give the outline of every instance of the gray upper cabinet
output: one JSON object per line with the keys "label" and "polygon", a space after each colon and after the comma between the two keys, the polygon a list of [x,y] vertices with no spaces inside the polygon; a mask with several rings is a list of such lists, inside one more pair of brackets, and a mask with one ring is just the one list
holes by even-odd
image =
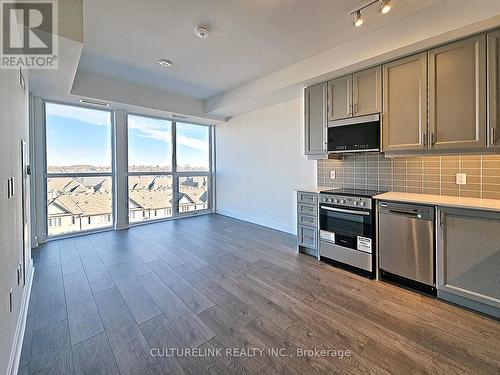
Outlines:
{"label": "gray upper cabinet", "polygon": [[426,149],[427,129],[427,52],[419,54],[388,63],[383,66],[383,80],[384,84],[383,93],[383,132],[383,150],[386,152],[416,150]]}
{"label": "gray upper cabinet", "polygon": [[306,88],[304,93],[305,107],[305,154],[313,156],[324,155],[328,152],[326,146],[327,140],[326,136],[327,126],[327,82],[315,85]]}
{"label": "gray upper cabinet", "polygon": [[352,100],[353,104],[352,111],[352,116],[362,116],[382,112],[382,79],[381,66],[376,67],[352,74]]}
{"label": "gray upper cabinet", "polygon": [[336,79],[328,82],[328,120],[332,121],[351,117],[367,115],[382,112],[382,90],[381,67],[379,66]]}
{"label": "gray upper cabinet", "polygon": [[429,149],[472,149],[486,147],[486,35],[480,35],[430,50],[428,54],[429,70]]}
{"label": "gray upper cabinet", "polygon": [[352,75],[342,77],[328,82],[328,120],[330,121],[347,118],[352,116]]}
{"label": "gray upper cabinet", "polygon": [[500,317],[500,229],[500,213],[476,210],[470,210],[442,207],[440,210],[438,230],[437,261],[437,278],[438,296],[451,301],[495,316]]}
{"label": "gray upper cabinet", "polygon": [[490,33],[487,35],[488,49],[487,67],[488,83],[488,116],[488,147],[500,147],[500,93],[499,95],[500,87],[500,30]]}

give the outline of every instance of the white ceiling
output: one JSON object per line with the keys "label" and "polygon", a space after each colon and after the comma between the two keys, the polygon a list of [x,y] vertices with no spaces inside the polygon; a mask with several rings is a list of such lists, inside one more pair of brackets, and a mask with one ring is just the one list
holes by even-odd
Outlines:
{"label": "white ceiling", "polygon": [[[197,99],[205,99],[293,64],[360,36],[442,0],[393,0],[393,11],[384,16],[377,14],[378,7],[374,6],[366,11],[366,21],[362,28],[354,28],[348,13],[361,2],[356,0],[143,0],[84,0],[84,44],[79,70],[92,72],[157,88]],[[193,27],[199,24],[207,25],[210,29],[209,38],[202,40],[193,35]],[[174,61],[174,66],[168,70],[155,63],[160,57]]]}
{"label": "white ceiling", "polygon": [[[380,15],[375,5],[363,12],[365,23],[360,29],[353,27],[349,12],[368,1],[350,0],[83,0],[83,43],[60,39],[59,70],[30,70],[30,91],[35,95],[54,100],[76,102],[83,97],[107,101],[115,108],[162,116],[181,113],[200,123],[218,123],[229,117],[300,96],[303,87],[419,51],[455,39],[500,26],[500,0],[392,0],[393,9],[388,15]],[[203,40],[194,36],[193,27],[199,24],[207,25],[211,30],[208,38]],[[155,62],[162,57],[174,61],[174,66],[165,70]],[[80,3],[76,0],[68,5]]]}

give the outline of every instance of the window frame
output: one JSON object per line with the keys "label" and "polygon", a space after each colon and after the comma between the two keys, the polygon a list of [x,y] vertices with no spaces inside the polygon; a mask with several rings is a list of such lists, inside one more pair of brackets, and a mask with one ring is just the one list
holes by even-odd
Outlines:
{"label": "window frame", "polygon": [[[89,105],[62,102],[54,100],[49,100],[43,99],[42,102],[43,115],[42,113],[43,129],[43,149],[44,153],[43,172],[43,192],[45,201],[47,200],[47,183],[49,178],[80,177],[102,177],[111,178],[112,203],[111,210],[112,219],[110,225],[97,228],[58,234],[54,235],[49,235],[48,216],[48,207],[45,202],[45,220],[44,228],[47,240],[57,239],[109,230],[114,228],[114,221],[116,217],[116,209],[115,198],[116,192],[115,185],[115,148],[116,144],[115,135],[115,121],[114,110],[110,108],[99,108]],[[52,104],[77,107],[87,109],[108,112],[110,116],[110,128],[111,142],[110,146],[111,158],[111,172],[93,172],[71,173],[48,173],[47,150],[47,138],[46,134],[47,128],[46,104]]]}
{"label": "window frame", "polygon": [[[171,118],[149,115],[133,112],[126,112],[127,144],[127,155],[128,153],[128,135],[129,127],[128,120],[129,116],[135,116],[171,122],[171,172],[137,172],[139,171],[130,172],[128,166],[128,157],[126,162],[127,164],[127,203],[126,201],[128,215],[130,215],[129,204],[129,193],[128,178],[131,176],[171,176],[172,180],[172,199],[171,216],[146,220],[142,220],[135,222],[131,222],[129,217],[129,227],[179,218],[213,213],[215,205],[214,196],[214,162],[214,151],[214,125],[201,124],[183,119],[181,122]],[[209,131],[209,171],[199,171],[177,172],[177,122],[185,123],[192,125],[208,127]],[[184,212],[179,212],[179,177],[199,177],[201,176],[207,177],[208,203],[207,209]]]}
{"label": "window frame", "polygon": [[[168,121],[172,124],[171,131],[171,160],[172,170],[168,172],[128,172],[128,157],[125,161],[117,153],[117,125],[121,123],[117,118],[118,108],[104,108],[78,103],[39,98],[39,104],[30,104],[35,119],[33,120],[34,132],[39,132],[40,142],[35,148],[40,172],[36,178],[36,183],[41,189],[34,199],[41,199],[43,203],[40,208],[42,210],[41,225],[35,225],[44,232],[39,232],[39,243],[64,238],[69,238],[87,234],[121,229],[151,223],[172,220],[179,218],[215,213],[216,208],[215,180],[216,168],[215,160],[216,156],[215,134],[216,130],[215,124],[205,124],[183,119],[179,121],[167,116],[158,116],[137,112],[122,110],[124,114],[127,139],[125,150],[128,155],[128,115],[137,116]],[[110,116],[111,136],[111,172],[47,173],[47,139],[46,104],[55,104],[108,112]],[[49,222],[47,200],[47,179],[58,177],[102,177],[111,178],[112,190],[111,220],[110,225],[92,229],[87,229],[80,231],[73,231],[49,236]],[[165,210],[170,212],[170,216],[132,223],[128,219],[125,226],[118,227],[117,211],[119,206],[125,208],[129,216],[128,176],[163,175],[171,176],[172,180],[173,200],[174,204]],[[176,126],[177,122],[200,126],[209,127],[209,171],[195,171],[177,172],[177,150],[176,145],[177,131]],[[179,177],[200,177],[207,176],[207,190],[208,194],[207,209],[184,212],[179,212]],[[126,198],[123,203],[117,191],[117,177],[117,162],[126,164]]]}

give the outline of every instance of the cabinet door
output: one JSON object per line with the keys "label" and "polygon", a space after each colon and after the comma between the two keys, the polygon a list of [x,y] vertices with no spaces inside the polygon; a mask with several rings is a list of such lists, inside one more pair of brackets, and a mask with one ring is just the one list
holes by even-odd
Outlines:
{"label": "cabinet door", "polygon": [[317,229],[315,228],[307,227],[300,225],[298,227],[298,242],[299,246],[303,246],[307,248],[313,249],[317,249]]}
{"label": "cabinet door", "polygon": [[437,48],[429,51],[429,111],[430,149],[472,149],[486,147],[486,35],[481,35]]}
{"label": "cabinet door", "polygon": [[326,154],[327,150],[326,146],[327,116],[326,104],[327,94],[327,83],[323,83],[308,87],[305,90],[305,155],[319,155]]}
{"label": "cabinet door", "polygon": [[353,74],[353,116],[359,116],[383,112],[382,111],[382,90],[381,67],[379,66]]}
{"label": "cabinet door", "polygon": [[328,82],[328,117],[329,121],[347,118],[352,116],[352,75],[338,78]]}
{"label": "cabinet door", "polygon": [[451,294],[473,301],[498,309],[500,304],[500,213],[475,210],[464,210],[452,208],[440,208],[437,255],[438,271],[438,289]]}
{"label": "cabinet door", "polygon": [[488,147],[500,147],[500,65],[500,30],[487,34],[488,46],[487,75],[488,75],[488,126]]}
{"label": "cabinet door", "polygon": [[383,65],[383,119],[382,124],[383,148],[384,152],[426,149],[427,134],[427,53],[421,53]]}

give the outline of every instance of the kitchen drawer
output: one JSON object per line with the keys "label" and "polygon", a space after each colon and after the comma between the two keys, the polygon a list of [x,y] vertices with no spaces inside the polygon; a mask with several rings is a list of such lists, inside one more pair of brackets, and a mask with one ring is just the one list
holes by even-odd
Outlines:
{"label": "kitchen drawer", "polygon": [[300,215],[299,213],[298,218],[298,224],[301,225],[310,226],[316,228],[318,227],[318,221],[316,216]]}
{"label": "kitchen drawer", "polygon": [[298,192],[297,195],[299,204],[300,203],[311,204],[316,205],[317,203],[317,199],[318,195],[314,193]]}
{"label": "kitchen drawer", "polygon": [[306,248],[316,249],[317,247],[317,229],[315,228],[299,225],[298,228],[298,242],[299,246],[308,247]]}
{"label": "kitchen drawer", "polygon": [[317,216],[317,206],[313,205],[299,203],[297,207],[298,214],[301,215]]}

